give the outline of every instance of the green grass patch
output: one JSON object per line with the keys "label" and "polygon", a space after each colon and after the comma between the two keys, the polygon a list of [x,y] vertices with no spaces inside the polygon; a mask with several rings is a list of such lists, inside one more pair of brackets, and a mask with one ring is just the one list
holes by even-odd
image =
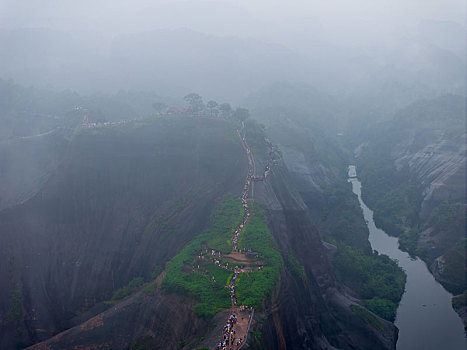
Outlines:
{"label": "green grass patch", "polygon": [[275,241],[267,227],[264,211],[257,203],[250,201],[251,215],[249,220],[245,228],[241,244],[238,248],[250,248],[259,254],[259,258],[264,264],[264,268],[259,271],[250,272],[249,274],[241,274],[237,280],[236,291],[238,302],[245,305],[252,306],[261,311],[263,304],[263,300],[271,296],[279,279],[280,273],[282,266],[282,259]]}
{"label": "green grass patch", "polygon": [[[219,250],[225,253],[230,251],[231,247],[230,239],[243,216],[243,209],[239,200],[228,194],[219,208],[212,216],[211,228],[189,243],[180,253],[167,263],[166,275],[162,283],[163,292],[175,293],[192,297],[198,300],[195,309],[198,316],[207,318],[230,307],[230,300],[228,288],[225,288],[232,277],[232,272],[221,268],[211,263],[202,263],[200,269],[209,273],[205,274],[193,269],[193,265],[200,263],[194,260],[203,248]],[[236,292],[239,302],[257,308],[261,308],[264,298],[271,295],[279,278],[282,261],[276,244],[267,227],[263,210],[257,204],[251,203],[251,216],[245,229],[242,241],[244,246],[258,252],[265,266],[262,270],[241,275],[237,280]],[[215,283],[210,279],[214,277]]]}
{"label": "green grass patch", "polygon": [[[209,275],[203,274],[196,272],[192,273],[192,267],[195,263],[195,259],[202,250],[203,246],[226,253],[231,250],[230,239],[235,229],[240,222],[243,215],[243,210],[240,201],[232,195],[227,195],[220,206],[211,217],[211,228],[192,241],[177,255],[167,263],[166,271],[166,275],[162,283],[162,288],[164,292],[171,293],[175,293],[192,297],[198,301],[195,310],[198,316],[203,317],[211,317],[218,312],[230,307],[230,299],[228,289],[224,288],[232,273],[212,264],[204,264],[201,269],[209,271]],[[216,282],[211,282],[211,276],[213,276]]]}

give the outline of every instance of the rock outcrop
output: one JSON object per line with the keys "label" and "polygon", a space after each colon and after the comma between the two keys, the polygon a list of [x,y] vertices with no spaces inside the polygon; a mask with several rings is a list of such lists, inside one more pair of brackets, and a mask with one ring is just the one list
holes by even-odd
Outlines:
{"label": "rock outcrop", "polygon": [[[304,269],[305,275],[300,278],[286,267],[282,275],[277,293],[270,303],[262,319],[256,325],[255,330],[261,333],[261,341],[250,340],[251,348],[266,349],[340,349],[363,348],[394,349],[397,338],[397,328],[389,322],[380,319],[384,329],[378,330],[365,323],[351,312],[350,305],[359,303],[358,299],[348,294],[346,288],[336,280],[333,269],[328,260],[326,250],[310,213],[310,209],[302,198],[296,187],[298,182],[303,193],[319,192],[316,183],[323,180],[316,177],[305,186],[304,178],[310,177],[313,169],[303,169],[295,176],[305,175],[296,183],[284,164],[291,164],[294,160],[303,158],[303,156],[290,158],[272,169],[267,181],[255,184],[255,199],[265,204],[268,209],[269,226],[284,256],[289,252],[293,252]],[[256,164],[262,164],[261,160],[256,160]],[[323,170],[324,166],[315,162]],[[320,175],[325,171],[319,171]]]}
{"label": "rock outcrop", "polygon": [[247,165],[243,150],[232,125],[224,121],[187,118],[165,118],[119,127],[85,131],[75,137],[67,151],[66,159],[39,192],[23,204],[3,210],[0,214],[0,229],[2,240],[0,251],[0,303],[0,348],[23,347],[46,339],[72,326],[74,317],[112,297],[112,293],[136,277],[148,280],[155,266],[162,266],[207,225],[211,211],[223,194],[241,192]]}
{"label": "rock outcrop", "polygon": [[[154,266],[162,266],[206,226],[217,200],[226,192],[240,194],[247,169],[247,159],[231,124],[221,120],[184,118],[176,119],[163,118],[154,121],[120,127],[85,131],[73,140],[64,161],[40,192],[22,205],[0,212],[0,229],[5,243],[0,249],[0,282],[8,287],[0,291],[1,347],[30,347],[34,349],[118,349],[142,347],[160,349],[197,348],[200,339],[210,336],[216,328],[213,320],[198,319],[194,311],[195,302],[192,298],[162,293],[157,287],[153,292],[148,284],[125,299],[105,304],[117,288],[124,286],[136,276],[149,281]],[[256,181],[252,189],[252,196],[266,205],[268,225],[278,244],[284,258],[293,253],[304,273],[285,267],[275,294],[266,304],[264,312],[256,314],[248,344],[250,348],[342,349],[365,348],[394,349],[398,330],[390,323],[380,319],[383,328],[377,329],[368,324],[351,310],[350,306],[360,302],[335,278],[319,233],[310,216],[310,207],[306,204],[284,162],[280,161],[270,170],[266,181]],[[256,156],[256,169],[265,169],[267,153]],[[316,190],[316,176],[325,172],[323,167],[308,184]]]}

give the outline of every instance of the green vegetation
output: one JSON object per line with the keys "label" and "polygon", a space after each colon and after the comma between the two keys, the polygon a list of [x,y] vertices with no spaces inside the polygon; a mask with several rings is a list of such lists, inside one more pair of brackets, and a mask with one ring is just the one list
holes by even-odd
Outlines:
{"label": "green vegetation", "polygon": [[395,261],[384,255],[372,251],[368,239],[368,229],[363,217],[357,197],[351,191],[351,184],[337,179],[333,184],[325,189],[325,203],[323,212],[322,225],[327,235],[327,241],[337,246],[338,250],[334,256],[333,263],[345,283],[357,292],[363,301],[366,308],[381,317],[390,321],[394,321],[397,307],[403,293],[406,279],[405,274]]}
{"label": "green vegetation", "polygon": [[439,231],[458,231],[458,235],[460,236],[465,228],[464,215],[464,208],[461,202],[457,202],[447,201],[443,201],[436,207],[432,210],[425,226],[426,227],[432,227]]}
{"label": "green vegetation", "polygon": [[[423,221],[418,216],[421,200],[421,190],[418,186],[427,186],[410,180],[408,165],[400,162],[397,170],[391,153],[407,146],[407,151],[414,154],[445,140],[453,141],[463,134],[465,127],[465,97],[450,95],[445,95],[432,99],[418,101],[400,110],[392,121],[369,127],[364,138],[371,140],[362,150],[358,158],[359,177],[363,184],[362,195],[367,204],[373,209],[375,223],[389,234],[399,236],[401,247],[409,252],[423,257],[428,263],[451,247],[465,232],[465,221],[463,204],[450,201],[436,204],[436,199],[429,204],[438,206],[432,211],[428,220]],[[436,236],[441,233],[443,239],[437,239],[436,249],[427,249],[431,242],[423,240],[421,249],[417,250],[418,233],[428,228],[432,228],[430,234]],[[437,141],[433,137],[442,130],[443,138]],[[410,146],[406,143],[411,140]],[[458,139],[460,144],[463,139]]]}
{"label": "green vegetation", "polygon": [[163,272],[163,267],[160,265],[155,265],[155,266],[151,274],[151,279],[152,283],[148,284],[147,286],[143,288],[143,293],[144,293],[149,296],[153,296],[155,292],[157,285],[154,280]]}
{"label": "green vegetation", "polygon": [[454,294],[461,293],[465,288],[466,283],[467,267],[465,263],[467,256],[467,240],[465,237],[466,228],[465,213],[465,205],[459,202],[449,201],[443,201],[436,207],[431,212],[428,218],[422,228],[424,230],[429,229],[429,235],[434,237],[435,243],[431,244],[437,249],[426,249],[426,244],[424,249],[415,250],[415,253],[425,258],[430,262],[439,255],[443,255],[443,268],[439,271],[442,276],[443,286]]}
{"label": "green vegetation", "polygon": [[160,265],[155,265],[155,266],[151,274],[151,280],[155,280],[163,271],[163,267]]}
{"label": "green vegetation", "polygon": [[350,307],[352,311],[356,314],[366,323],[370,325],[374,328],[380,331],[384,328],[381,322],[372,314],[366,310],[366,309],[354,304],[353,303]]}
{"label": "green vegetation", "polygon": [[467,290],[465,290],[462,294],[455,296],[452,299],[452,305],[455,310],[458,310],[463,307],[467,307]]}
{"label": "green vegetation", "polygon": [[360,250],[350,247],[342,246],[337,253],[333,262],[340,273],[345,282],[359,292],[367,308],[381,317],[393,322],[395,318],[396,310],[403,293],[406,280],[406,276],[403,270],[398,266],[396,262],[385,255],[379,254],[375,251],[370,255],[366,255]]}
{"label": "green vegetation", "polygon": [[[371,199],[374,203],[375,215],[374,219],[387,233],[399,236],[409,227],[414,223],[418,215],[419,203],[417,191],[414,186],[406,184],[402,184],[397,187],[385,192],[383,198]],[[367,188],[365,192],[369,192]]]}
{"label": "green vegetation", "polygon": [[252,306],[260,310],[264,299],[271,296],[279,279],[280,273],[282,266],[282,260],[276,243],[274,239],[267,228],[265,215],[263,210],[257,203],[249,201],[252,214],[246,226],[244,234],[239,242],[239,248],[249,248],[258,253],[261,261],[263,261],[264,267],[262,270],[240,275],[237,280],[236,289],[237,300],[241,304]]}
{"label": "green vegetation", "polygon": [[261,333],[256,331],[251,331],[251,336],[255,339],[257,343],[261,343]]}
{"label": "green vegetation", "polygon": [[399,238],[399,244],[401,249],[406,251],[413,255],[422,255],[422,252],[417,250],[417,246],[419,235],[419,233],[417,229],[413,229],[403,233]]}
{"label": "green vegetation", "polygon": [[325,203],[324,207],[322,221],[328,223],[326,228],[332,238],[330,243],[340,242],[353,247],[357,247],[367,252],[371,252],[371,248],[368,239],[368,229],[363,218],[363,214],[356,195],[352,193],[351,184],[343,180],[337,180],[331,185],[327,186],[324,193]]}
{"label": "green vegetation", "polygon": [[285,265],[288,270],[296,280],[300,280],[304,283],[306,280],[306,276],[304,267],[300,263],[293,253],[290,250],[286,256],[285,263]]}
{"label": "green vegetation", "polygon": [[359,177],[363,184],[362,191],[362,197],[374,211],[374,216],[375,224],[390,235],[399,236],[408,228],[415,224],[418,218],[418,213],[421,199],[417,188],[412,184],[398,180],[396,170],[390,157],[388,148],[381,145],[371,149],[367,146],[358,161]]}
{"label": "green vegetation", "polygon": [[[196,238],[191,242],[177,255],[167,263],[166,271],[166,275],[162,283],[162,289],[166,292],[176,293],[193,297],[198,301],[195,309],[199,317],[211,317],[218,312],[230,307],[230,299],[228,289],[224,288],[227,281],[232,273],[209,263],[201,267],[210,273],[206,274],[194,273],[192,267],[195,262],[195,257],[201,252],[204,247],[221,251],[227,253],[231,248],[230,240],[234,230],[240,222],[243,215],[243,210],[240,202],[233,195],[227,195],[218,209],[211,218],[211,228]],[[215,282],[211,281],[211,276],[214,277]]]}
{"label": "green vegetation", "polygon": [[128,284],[128,285],[118,289],[113,293],[111,300],[107,301],[106,300],[106,304],[112,305],[117,303],[119,301],[127,297],[133,293],[144,284],[144,279],[141,277],[136,277],[131,280]]}
{"label": "green vegetation", "polygon": [[234,233],[235,229],[240,223],[243,217],[243,210],[239,201],[234,196],[227,196],[224,200],[221,210],[216,212],[211,218],[212,224],[212,228],[206,234],[205,243],[209,248],[220,251],[224,253],[230,252],[231,248],[231,238]]}
{"label": "green vegetation", "polygon": [[[223,202],[211,218],[211,228],[190,242],[180,253],[167,263],[166,275],[162,283],[163,291],[189,296],[198,300],[195,309],[198,316],[208,318],[230,306],[229,288],[225,288],[232,277],[232,272],[219,267],[209,262],[195,261],[196,258],[203,249],[213,249],[227,253],[231,250],[231,238],[235,229],[239,224],[243,216],[243,209],[239,200],[231,195],[224,197]],[[258,204],[252,203],[250,218],[242,236],[241,246],[252,249],[259,253],[260,259],[265,265],[262,270],[243,274],[237,279],[236,293],[240,303],[260,308],[265,297],[270,296],[279,278],[282,261],[275,242],[267,227],[264,214]],[[193,268],[193,264],[200,265],[201,272]]]}
{"label": "green vegetation", "polygon": [[467,269],[466,263],[467,255],[466,256],[467,248],[467,238],[463,238],[456,243],[453,247],[446,252],[443,256],[445,264],[442,274],[443,278],[447,278],[451,283],[455,285],[450,288],[454,293],[458,293],[462,292],[465,287],[466,283]]}
{"label": "green vegetation", "polygon": [[394,322],[398,305],[399,304],[387,299],[382,299],[375,297],[371,299],[364,300],[364,304],[368,310],[370,310],[377,315],[387,320]]}
{"label": "green vegetation", "polygon": [[399,163],[399,169],[396,169],[391,153],[401,146],[410,138],[413,142],[409,149],[412,154],[440,141],[433,141],[433,132],[443,130],[445,140],[460,136],[465,120],[465,113],[461,113],[465,99],[452,96],[445,96],[440,98],[415,104],[401,111],[394,121],[371,129],[372,139],[368,146],[364,147],[358,159],[358,173],[363,185],[362,192],[363,199],[373,209],[375,223],[387,233],[399,237],[400,248],[420,257],[430,265],[439,256],[444,256],[444,267],[442,273],[442,285],[453,293],[461,293],[465,285],[465,248],[455,246],[465,235],[465,205],[461,202],[447,200],[439,203],[433,198],[428,205],[435,205],[428,218],[419,217],[422,196],[421,189],[427,185],[410,180],[408,165]]}
{"label": "green vegetation", "polygon": [[153,283],[151,283],[143,289],[143,293],[149,296],[153,296],[155,292],[157,285],[154,281]]}

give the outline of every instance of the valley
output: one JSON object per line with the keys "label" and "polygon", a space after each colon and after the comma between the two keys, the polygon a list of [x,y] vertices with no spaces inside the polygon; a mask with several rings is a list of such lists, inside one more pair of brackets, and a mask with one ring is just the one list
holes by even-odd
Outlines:
{"label": "valley", "polygon": [[346,0],[321,1],[203,0],[64,1],[50,0],[30,1],[0,0],[0,350],[459,350],[467,348],[467,154],[466,9],[462,1]]}
{"label": "valley", "polygon": [[[380,252],[372,252],[372,238],[357,198],[347,183],[346,165],[349,157],[335,136],[329,135],[328,126],[318,125],[297,115],[283,120],[272,114],[266,119],[245,119],[188,112],[92,124],[84,123],[82,109],[74,117],[75,127],[15,138],[3,143],[3,150],[10,153],[9,147],[23,148],[31,142],[49,142],[63,138],[50,167],[32,169],[33,178],[27,197],[12,191],[11,204],[0,211],[0,228],[5,244],[1,249],[2,267],[0,277],[9,288],[2,291],[1,348],[62,349],[72,346],[101,349],[120,348],[141,349],[261,349],[298,348],[344,349],[352,347],[394,349],[398,343],[399,304],[404,297],[406,274],[398,262]],[[365,147],[375,141],[370,137],[356,149],[357,161],[362,170],[363,195],[375,209],[375,222],[394,234],[402,230],[400,241],[414,255],[422,250],[411,250],[409,228],[421,223],[420,218],[428,217],[443,235],[439,242],[449,245],[451,231],[456,245],[456,230],[445,230],[457,206],[442,204],[429,215],[416,213],[417,208],[427,208],[444,190],[442,186],[419,193],[415,176],[408,182],[398,182],[408,171],[404,161],[415,162],[407,152],[393,168],[388,153],[368,154]],[[404,197],[396,212],[375,203],[372,184],[375,166],[380,168],[388,194],[384,204]],[[456,156],[455,147],[444,147],[453,157],[443,165],[442,174],[456,174]],[[49,148],[37,148],[38,156],[51,155]],[[29,162],[18,158],[18,167]],[[463,261],[452,255],[447,261]],[[424,201],[420,201],[420,193],[426,193]],[[377,144],[371,151],[380,152]]]}

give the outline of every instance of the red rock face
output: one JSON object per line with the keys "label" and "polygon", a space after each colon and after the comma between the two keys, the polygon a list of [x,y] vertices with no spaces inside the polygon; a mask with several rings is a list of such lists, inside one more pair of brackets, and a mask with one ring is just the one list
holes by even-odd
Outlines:
{"label": "red rock face", "polygon": [[104,325],[103,316],[101,315],[97,315],[97,316],[92,318],[80,326],[82,330],[86,331],[91,330],[98,327],[102,327]]}

